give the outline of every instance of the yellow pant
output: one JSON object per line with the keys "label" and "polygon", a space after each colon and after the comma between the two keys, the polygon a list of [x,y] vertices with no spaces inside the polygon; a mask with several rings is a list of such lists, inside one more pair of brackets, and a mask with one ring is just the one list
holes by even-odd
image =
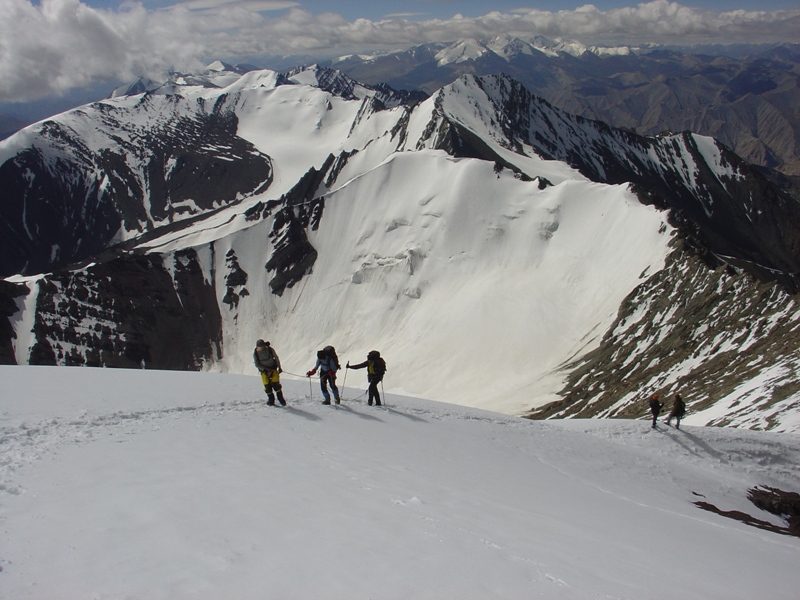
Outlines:
{"label": "yellow pant", "polygon": [[279,374],[277,370],[271,371],[262,371],[261,374],[262,381],[264,386],[266,386],[269,384],[274,384],[279,383]]}

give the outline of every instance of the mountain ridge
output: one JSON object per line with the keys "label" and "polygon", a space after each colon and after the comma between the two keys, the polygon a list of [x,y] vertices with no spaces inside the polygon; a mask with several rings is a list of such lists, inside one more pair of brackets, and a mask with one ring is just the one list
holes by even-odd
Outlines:
{"label": "mountain ridge", "polygon": [[[710,267],[734,269],[791,291],[795,282],[796,202],[714,140],[689,134],[647,138],[566,113],[533,95],[508,77],[466,77],[423,100],[360,84],[316,67],[284,77],[272,72],[248,72],[219,89],[188,79],[142,95],[114,98],[69,114],[66,119],[86,119],[83,130],[90,131],[94,113],[129,112],[136,127],[114,128],[118,137],[127,130],[143,139],[156,134],[165,115],[178,114],[165,140],[180,142],[186,165],[216,159],[232,174],[245,169],[249,189],[219,181],[225,192],[182,196],[179,178],[156,178],[168,185],[152,197],[133,194],[129,214],[146,215],[126,230],[125,244],[86,253],[74,271],[54,263],[52,274],[9,278],[0,292],[10,328],[0,354],[9,362],[248,371],[253,339],[267,335],[287,348],[285,364],[305,362],[313,347],[336,339],[337,348],[357,352],[376,347],[389,348],[391,374],[402,391],[517,414],[583,393],[564,367],[609,344],[625,344],[608,338],[625,298],[665,266],[678,239],[690,256],[700,255]],[[204,118],[220,118],[225,136],[194,154],[192,127]],[[791,391],[769,422],[750,420],[747,426],[791,429],[797,394]],[[37,135],[30,129],[0,146],[6,172],[26,181],[12,153]],[[469,352],[450,348],[468,339],[486,352],[477,370],[460,369]],[[88,137],[75,148],[103,148],[129,147],[125,138]],[[658,386],[674,389],[685,380],[643,379],[641,393]],[[509,350],[532,357],[527,370],[504,358]],[[156,159],[156,172],[170,175],[175,155]],[[99,191],[114,176],[88,167]],[[788,327],[781,358],[797,349]],[[49,243],[42,248],[40,262],[60,258]],[[625,394],[620,383],[608,382],[605,394]],[[46,136],[57,130],[58,119],[40,127]],[[729,228],[741,232],[739,240],[720,236]],[[148,173],[135,161],[124,173]],[[697,397],[698,408],[720,399]],[[13,232],[22,236],[28,221],[22,220]],[[776,410],[753,402],[755,413]],[[631,415],[645,410],[634,402]]]}
{"label": "mountain ridge", "polygon": [[420,89],[430,93],[452,82],[464,74],[489,75],[504,73],[519,81],[533,92],[566,111],[648,135],[670,132],[692,131],[717,138],[749,162],[778,170],[793,177],[800,175],[800,146],[797,140],[799,106],[795,80],[800,73],[800,52],[791,44],[740,57],[657,47],[604,52],[581,44],[538,39],[528,40],[516,38],[502,39],[472,39],[472,46],[479,49],[468,55],[461,54],[459,62],[437,60],[436,56],[466,44],[463,40],[447,43],[434,43],[383,56],[353,56],[331,62],[332,66],[365,83],[384,82],[399,89]]}

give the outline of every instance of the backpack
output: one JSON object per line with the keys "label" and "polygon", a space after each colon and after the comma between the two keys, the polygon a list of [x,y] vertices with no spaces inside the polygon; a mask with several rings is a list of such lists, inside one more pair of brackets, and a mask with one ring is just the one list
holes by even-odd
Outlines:
{"label": "backpack", "polygon": [[328,345],[321,350],[327,356],[332,359],[336,370],[340,369],[340,364],[335,350],[332,345]]}
{"label": "backpack", "polygon": [[277,366],[277,362],[276,355],[274,351],[268,343],[267,348],[269,357],[267,359],[264,363],[266,367],[275,369]]}
{"label": "backpack", "polygon": [[373,369],[375,374],[380,376],[384,375],[387,369],[385,360],[381,357],[379,352],[376,349],[368,353],[368,359],[372,360],[373,364]]}
{"label": "backpack", "polygon": [[387,370],[386,361],[381,357],[377,357],[374,361],[374,369],[376,374],[381,376],[385,374]]}
{"label": "backpack", "polygon": [[[260,354],[257,348],[254,353],[256,357],[259,364],[265,368],[269,369],[273,369],[277,367],[277,361],[276,356],[274,351],[271,347],[267,342],[265,348],[266,352],[265,354],[263,350]],[[266,354],[266,357],[263,355]]]}

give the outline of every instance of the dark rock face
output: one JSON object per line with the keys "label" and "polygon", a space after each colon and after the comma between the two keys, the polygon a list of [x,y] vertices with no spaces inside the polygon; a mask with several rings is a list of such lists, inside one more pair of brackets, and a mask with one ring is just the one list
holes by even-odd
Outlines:
{"label": "dark rock face", "polygon": [[144,95],[136,105],[98,103],[76,110],[41,125],[30,147],[0,165],[0,187],[3,191],[0,214],[0,276],[46,272],[76,263],[98,254],[113,244],[120,230],[145,233],[238,201],[243,196],[263,192],[272,182],[271,160],[237,135],[237,119],[222,95],[213,106],[193,105],[179,95],[161,96]]}
{"label": "dark rock face", "polygon": [[10,320],[20,309],[17,303],[18,299],[25,296],[29,293],[27,286],[20,284],[14,284],[0,279],[0,364],[17,364],[16,356],[14,350],[13,341],[16,337]]}
{"label": "dark rock face", "polygon": [[248,274],[240,267],[236,254],[234,250],[230,250],[226,255],[226,264],[228,272],[225,278],[226,288],[226,293],[222,300],[231,310],[238,307],[239,301],[242,297],[249,295],[246,285],[248,280]]}
{"label": "dark rock face", "polygon": [[747,498],[758,508],[782,518],[785,522],[785,526],[779,526],[739,510],[722,510],[716,506],[706,501],[695,501],[694,503],[697,507],[741,522],[754,527],[768,531],[785,535],[800,537],[800,494],[781,490],[773,487],[759,486],[748,490]]}
{"label": "dark rock face", "polygon": [[[84,169],[70,159],[46,157],[38,148],[29,148],[0,166],[0,187],[4,190],[0,210],[0,276],[7,276],[18,273],[31,274],[48,270],[51,265],[62,265],[101,252],[111,241],[121,225],[121,220],[112,203],[107,201],[98,181],[90,178]],[[57,135],[55,126],[46,129],[48,135]]]}
{"label": "dark rock face", "polygon": [[283,208],[276,214],[270,237],[273,241],[274,253],[265,265],[266,269],[275,273],[270,282],[271,291],[280,297],[287,288],[291,288],[310,272],[316,260],[318,253],[310,243],[306,232],[308,227],[317,228],[324,209],[325,197],[315,198],[317,191],[331,170],[338,162],[330,155],[320,169],[311,168],[282,199]]}
{"label": "dark rock face", "polygon": [[317,251],[308,240],[307,230],[317,230],[323,216],[325,205],[325,196],[316,196],[320,190],[331,186],[353,153],[346,152],[336,157],[330,155],[319,169],[311,168],[304,174],[293,188],[277,201],[257,204],[248,211],[247,220],[259,220],[270,216],[274,217],[272,230],[269,235],[275,250],[265,265],[266,270],[274,273],[269,285],[273,294],[281,296],[287,288],[291,288],[311,272],[318,255]]}
{"label": "dark rock face", "polygon": [[270,281],[270,286],[272,293],[281,296],[286,289],[292,287],[310,272],[316,260],[318,253],[308,240],[303,222],[308,220],[310,211],[302,210],[300,215],[296,215],[291,209],[284,209],[275,215],[275,228],[271,235],[274,239],[275,252],[264,267],[268,270],[276,273]]}
{"label": "dark rock face", "polygon": [[786,523],[785,533],[800,537],[800,495],[796,492],[787,492],[776,488],[760,486],[749,491],[748,497],[755,506],[770,513],[781,517],[785,519]]}
{"label": "dark rock face", "polygon": [[184,370],[201,368],[206,362],[220,357],[221,321],[213,283],[206,281],[195,251],[187,250],[174,254],[174,276],[166,269],[162,257],[155,255],[125,255],[82,271],[56,273],[40,280],[34,331],[36,342],[31,351],[30,364],[51,365],[77,365]]}

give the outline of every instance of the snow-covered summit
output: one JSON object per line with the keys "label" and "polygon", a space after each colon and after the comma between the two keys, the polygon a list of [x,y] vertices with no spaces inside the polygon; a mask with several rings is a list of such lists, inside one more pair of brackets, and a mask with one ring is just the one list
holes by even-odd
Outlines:
{"label": "snow-covered summit", "polygon": [[436,56],[438,66],[442,66],[447,64],[464,62],[476,59],[490,51],[485,44],[475,39],[461,40],[450,45],[438,52]]}
{"label": "snow-covered summit", "polygon": [[553,40],[541,35],[530,38],[526,39],[510,36],[501,36],[493,38],[480,39],[470,38],[443,44],[435,55],[435,59],[438,67],[478,60],[490,54],[495,55],[507,61],[515,59],[522,55],[532,56],[538,54],[556,58],[563,54],[574,56],[580,56],[586,53],[594,54],[598,56],[617,55],[628,55],[638,50],[627,46],[620,47],[588,46],[576,41],[557,38]]}

